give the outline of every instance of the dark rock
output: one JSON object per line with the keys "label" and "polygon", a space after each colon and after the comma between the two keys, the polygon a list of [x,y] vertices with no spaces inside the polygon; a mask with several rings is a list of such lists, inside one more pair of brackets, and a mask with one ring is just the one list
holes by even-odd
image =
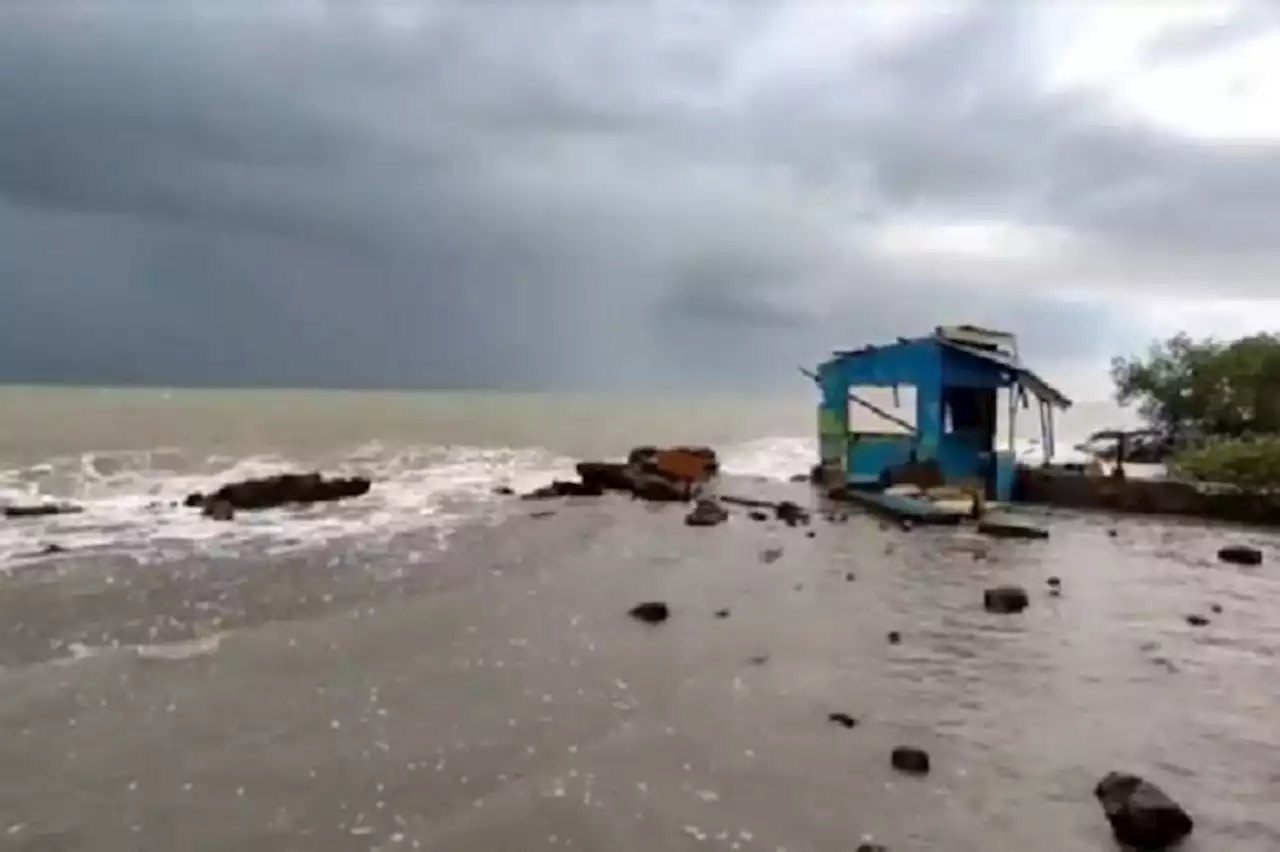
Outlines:
{"label": "dark rock", "polygon": [[828,719],[832,722],[840,725],[846,728],[851,729],[855,727],[858,723],[856,719],[850,715],[842,712],[833,712],[828,715]]}
{"label": "dark rock", "polygon": [[900,746],[893,749],[891,756],[891,765],[900,772],[917,775],[924,775],[930,773],[930,758],[927,752],[918,748],[907,746]]}
{"label": "dark rock", "polygon": [[68,552],[65,547],[55,543],[49,543],[40,550],[41,555],[51,555],[60,554]]}
{"label": "dark rock", "polygon": [[606,490],[625,491],[633,491],[635,486],[635,477],[642,472],[638,467],[632,467],[626,464],[606,462],[582,462],[576,465],[576,470],[584,486],[602,493]]}
{"label": "dark rock", "polygon": [[512,496],[516,493],[510,486],[503,485],[494,488],[493,493],[499,496]]}
{"label": "dark rock", "polygon": [[632,493],[636,498],[654,502],[686,502],[693,498],[694,490],[693,484],[669,479],[657,474],[643,474],[634,476]]}
{"label": "dark rock", "polygon": [[792,483],[803,483],[811,481],[811,475],[802,473],[800,474],[796,474],[790,477],[789,481]]}
{"label": "dark rock", "polygon": [[[371,489],[371,481],[363,477],[339,477],[326,479],[319,473],[286,474],[231,483],[204,497],[196,505],[207,506],[216,502],[225,502],[236,510],[260,510],[292,504],[307,504],[340,500],[364,495]],[[197,496],[190,495],[188,502]]]}
{"label": "dark rock", "polygon": [[729,617],[731,613],[729,609],[723,608],[724,609],[717,610],[714,614],[717,619],[725,619]]}
{"label": "dark rock", "polygon": [[890,631],[887,635],[887,639],[889,643],[895,645],[900,643],[901,639],[901,634],[897,631]]}
{"label": "dark rock", "polygon": [[1047,583],[1051,588],[1057,588],[1061,586],[1061,580],[1056,576],[1052,576],[1048,578]]}
{"label": "dark rock", "polygon": [[81,507],[68,504],[40,504],[36,505],[11,505],[3,507],[2,513],[5,518],[16,518],[42,517],[69,514],[77,514],[83,511]]}
{"label": "dark rock", "polygon": [[1114,538],[1118,536],[1118,531],[1114,528],[1110,528],[1112,529],[1108,529],[1107,533],[1109,537]]}
{"label": "dark rock", "polygon": [[686,525],[696,527],[708,527],[715,526],[725,523],[729,518],[729,512],[718,503],[712,500],[699,500],[692,511],[687,515],[685,521]]}
{"label": "dark rock", "polygon": [[656,459],[659,451],[656,446],[641,446],[630,450],[626,464],[630,467],[648,472],[656,472]]}
{"label": "dark rock", "polygon": [[810,539],[812,539],[816,537],[816,532],[812,530],[811,530],[806,533],[806,537]]}
{"label": "dark rock", "polygon": [[1210,623],[1210,620],[1206,617],[1196,614],[1192,614],[1185,617],[1186,622],[1191,626],[1199,627],[1206,626]]}
{"label": "dark rock", "polygon": [[1061,597],[1061,589],[1057,587],[1054,587],[1049,590],[1049,596],[1055,598]]}
{"label": "dark rock", "polygon": [[768,548],[760,553],[760,561],[765,564],[771,564],[779,559],[783,554],[783,548]]}
{"label": "dark rock", "polygon": [[807,525],[810,521],[809,513],[803,508],[791,501],[782,501],[775,506],[775,517],[791,527],[803,524]]}
{"label": "dark rock", "polygon": [[1159,787],[1135,775],[1114,771],[1107,774],[1095,787],[1094,794],[1099,801],[1116,838],[1120,843],[1141,850],[1163,850],[1183,839],[1192,832],[1194,825],[1192,818]]}
{"label": "dark rock", "polygon": [[605,491],[596,483],[575,482],[563,480],[556,480],[551,483],[526,494],[521,497],[526,500],[539,500],[566,497],[594,497],[601,496]]}
{"label": "dark rock", "polygon": [[217,521],[229,521],[234,519],[236,509],[230,502],[222,499],[211,499],[205,502],[202,512],[204,516]]}
{"label": "dark rock", "polygon": [[537,511],[530,513],[529,517],[532,519],[545,519],[553,516],[557,513],[551,510],[545,510],[543,511]]}
{"label": "dark rock", "polygon": [[1216,603],[1211,605],[1210,610],[1215,614],[1220,614],[1224,611],[1221,605]]}
{"label": "dark rock", "polygon": [[770,517],[768,513],[760,510],[752,510],[748,512],[748,517],[754,521],[760,522],[769,520]]}
{"label": "dark rock", "polygon": [[845,575],[846,582],[854,582],[856,579],[856,575],[852,572],[847,572]]}
{"label": "dark rock", "polygon": [[1001,614],[1010,614],[1022,612],[1029,604],[1029,597],[1024,588],[1010,585],[992,588],[984,591],[984,608],[989,612]]}
{"label": "dark rock", "polygon": [[888,848],[880,844],[868,843],[863,843],[858,846],[855,852],[888,852]]}
{"label": "dark rock", "polygon": [[754,665],[765,665],[769,660],[769,656],[766,654],[757,654],[749,658],[749,662]]}
{"label": "dark rock", "polygon": [[666,621],[670,616],[670,611],[668,605],[662,602],[644,602],[632,608],[628,614],[635,619],[651,624],[658,624]]}
{"label": "dark rock", "polygon": [[1231,545],[1221,548],[1218,552],[1218,558],[1222,561],[1233,564],[1252,566],[1260,565],[1262,561],[1262,552],[1258,548],[1242,545]]}
{"label": "dark rock", "polygon": [[183,502],[183,506],[187,508],[198,508],[202,507],[205,501],[205,495],[200,492],[195,492],[187,495]]}

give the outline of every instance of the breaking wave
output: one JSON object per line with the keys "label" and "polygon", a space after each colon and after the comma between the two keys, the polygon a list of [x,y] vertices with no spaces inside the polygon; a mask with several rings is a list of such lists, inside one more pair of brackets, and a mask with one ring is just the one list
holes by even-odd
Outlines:
{"label": "breaking wave", "polygon": [[[236,459],[213,455],[194,462],[173,448],[143,452],[89,452],[73,457],[53,458],[28,467],[0,471],[0,505],[64,501],[83,507],[83,513],[0,521],[0,565],[48,556],[42,551],[51,544],[82,555],[85,551],[133,553],[138,559],[162,559],[189,553],[193,547],[209,554],[233,554],[245,543],[261,544],[271,553],[312,546],[354,536],[377,542],[409,531],[436,530],[442,542],[451,528],[500,504],[493,490],[502,485],[525,491],[572,471],[573,461],[544,451],[466,447],[388,448],[374,441],[344,455],[302,464],[275,454]],[[180,504],[187,494],[239,479],[315,469],[334,474],[370,476],[376,483],[370,494],[353,501],[241,514],[234,523],[217,523]]]}

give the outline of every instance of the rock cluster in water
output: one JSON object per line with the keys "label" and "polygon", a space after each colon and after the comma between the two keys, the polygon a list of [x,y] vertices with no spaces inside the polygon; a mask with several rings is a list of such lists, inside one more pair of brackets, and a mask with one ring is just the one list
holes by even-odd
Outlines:
{"label": "rock cluster in water", "polygon": [[687,502],[697,497],[703,485],[718,473],[719,466],[715,451],[705,447],[676,447],[662,449],[646,446],[633,449],[625,462],[584,461],[576,466],[579,482],[558,480],[525,495],[525,499],[541,499],[578,496],[599,496],[610,491],[628,493],[639,499],[660,502]]}
{"label": "rock cluster in water", "polygon": [[218,520],[231,520],[236,511],[268,509],[293,504],[307,504],[340,500],[365,495],[371,488],[371,480],[363,477],[342,477],[326,478],[320,473],[286,474],[240,481],[224,485],[210,494],[198,493],[189,494],[183,504],[188,507],[202,509],[205,515]]}

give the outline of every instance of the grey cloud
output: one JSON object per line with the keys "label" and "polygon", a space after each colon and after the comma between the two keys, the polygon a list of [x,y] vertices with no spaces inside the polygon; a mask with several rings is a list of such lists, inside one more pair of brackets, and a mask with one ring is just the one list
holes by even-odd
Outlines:
{"label": "grey cloud", "polygon": [[[775,77],[746,92],[734,87],[751,49],[792,7],[784,3],[710,6],[690,19],[681,4],[422,3],[423,25],[389,30],[364,4],[331,4],[329,13],[303,14],[284,7],[135,2],[72,13],[53,4],[0,10],[0,369],[7,378],[101,381],[530,387],[624,383],[794,381],[793,367],[839,345],[918,332],[936,323],[973,320],[1023,329],[1031,355],[1066,365],[1129,349],[1147,330],[1099,301],[1082,303],[1028,285],[1011,297],[1006,283],[899,269],[859,243],[856,227],[917,210],[966,218],[994,216],[1073,229],[1097,244],[1094,273],[1115,258],[1171,254],[1170,267],[1204,266],[1226,251],[1272,263],[1280,172],[1273,150],[1195,144],[1114,122],[1089,97],[1038,92],[1026,8],[993,3],[893,49],[850,54],[818,76]],[[1152,292],[1180,284],[1147,258]],[[1258,292],[1263,277],[1243,275],[1238,292]]]}

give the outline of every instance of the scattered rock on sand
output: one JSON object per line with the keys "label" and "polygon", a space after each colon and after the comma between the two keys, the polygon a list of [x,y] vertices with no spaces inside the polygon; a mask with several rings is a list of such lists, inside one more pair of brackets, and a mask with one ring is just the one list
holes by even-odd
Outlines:
{"label": "scattered rock on sand", "polygon": [[320,473],[286,474],[231,483],[223,486],[211,494],[192,494],[185,500],[186,505],[204,507],[221,500],[237,510],[255,510],[272,508],[292,504],[304,504],[332,501],[365,495],[371,489],[371,480],[363,477],[338,477],[325,479]]}
{"label": "scattered rock on sand", "polygon": [[809,513],[797,504],[791,501],[782,501],[775,506],[775,514],[776,518],[791,527],[803,524],[808,524],[810,520]]}
{"label": "scattered rock on sand", "polygon": [[856,719],[850,715],[842,712],[833,712],[828,715],[828,719],[832,722],[840,725],[846,728],[851,729],[855,727],[858,723]]}
{"label": "scattered rock on sand", "polygon": [[985,590],[983,600],[986,611],[999,614],[1012,614],[1022,612],[1029,604],[1029,596],[1021,586],[1006,585]]}
{"label": "scattered rock on sand", "polygon": [[1224,611],[1221,605],[1216,603],[1211,605],[1210,610],[1215,614],[1220,614]]}
{"label": "scattered rock on sand", "polygon": [[1118,530],[1114,528],[1110,528],[1107,532],[1109,537],[1114,538],[1118,536]]}
{"label": "scattered rock on sand", "polygon": [[757,654],[749,658],[749,662],[754,665],[765,665],[769,660],[769,656],[766,654]]}
{"label": "scattered rock on sand", "polygon": [[755,509],[748,512],[748,517],[754,521],[760,522],[768,520],[770,516],[762,510]]}
{"label": "scattered rock on sand", "polygon": [[716,611],[714,614],[717,619],[725,619],[729,617],[731,613],[728,608],[723,608]]}
{"label": "scattered rock on sand", "polygon": [[1191,626],[1198,627],[1206,626],[1211,622],[1208,618],[1204,616],[1196,614],[1192,614],[1185,617],[1186,622]]}
{"label": "scattered rock on sand", "polygon": [[702,527],[716,526],[725,523],[729,518],[729,512],[722,506],[713,500],[698,500],[694,508],[686,517],[685,522],[687,526]]}
{"label": "scattered rock on sand", "polygon": [[1231,545],[1221,548],[1218,552],[1218,558],[1222,561],[1233,564],[1252,566],[1262,564],[1262,552],[1258,548],[1242,545]]}
{"label": "scattered rock on sand", "polygon": [[852,572],[847,572],[845,575],[846,582],[854,582],[856,579],[856,575]]}
{"label": "scattered rock on sand", "polygon": [[509,486],[504,485],[495,487],[493,493],[499,496],[513,496],[516,492]]}
{"label": "scattered rock on sand", "polygon": [[927,752],[919,748],[908,746],[900,746],[893,749],[891,756],[891,765],[900,772],[916,775],[927,775],[930,771],[930,758]]}
{"label": "scattered rock on sand", "polygon": [[1047,585],[1052,588],[1059,588],[1061,585],[1061,581],[1059,577],[1055,576],[1050,576],[1047,581]]}
{"label": "scattered rock on sand", "polygon": [[1162,850],[1180,841],[1192,832],[1194,825],[1192,818],[1159,787],[1138,776],[1127,773],[1112,771],[1099,781],[1093,793],[1102,806],[1116,838],[1120,843],[1142,850]]}
{"label": "scattered rock on sand", "polygon": [[62,554],[68,552],[67,548],[61,545],[55,543],[51,543],[44,546],[40,551],[41,555],[51,555]]}
{"label": "scattered rock on sand", "polygon": [[771,564],[780,559],[783,554],[783,548],[767,548],[760,553],[760,561],[765,564]]}
{"label": "scattered rock on sand", "polygon": [[901,639],[901,634],[897,630],[893,631],[888,631],[887,638],[888,642],[895,645],[900,643]]}
{"label": "scattered rock on sand", "polygon": [[880,844],[868,843],[861,843],[854,852],[888,852],[888,848]]}
{"label": "scattered rock on sand", "polygon": [[810,475],[805,473],[800,473],[791,476],[788,480],[792,483],[805,483],[810,481]]}
{"label": "scattered rock on sand", "polygon": [[553,517],[556,513],[551,510],[546,510],[542,511],[537,511],[530,513],[529,518],[538,520]]}
{"label": "scattered rock on sand", "polygon": [[629,615],[637,620],[652,624],[658,624],[666,621],[670,616],[669,606],[663,602],[645,602],[635,606],[629,611]]}
{"label": "scattered rock on sand", "polygon": [[81,507],[69,504],[39,504],[35,505],[13,505],[5,506],[0,512],[5,518],[18,518],[41,517],[80,513],[84,510]]}

